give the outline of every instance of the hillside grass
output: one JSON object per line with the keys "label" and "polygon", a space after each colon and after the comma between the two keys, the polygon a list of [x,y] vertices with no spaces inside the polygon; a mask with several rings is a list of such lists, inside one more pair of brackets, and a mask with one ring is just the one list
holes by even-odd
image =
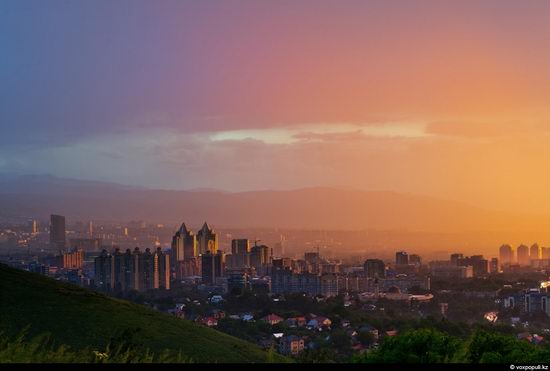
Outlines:
{"label": "hillside grass", "polygon": [[11,268],[0,264],[0,329],[7,337],[18,337],[26,327],[30,337],[46,334],[50,334],[56,345],[67,345],[76,351],[90,347],[100,349],[107,347],[114,339],[126,333],[132,333],[142,347],[158,354],[168,351],[172,351],[193,362],[237,363],[286,362],[287,358],[280,355],[266,352],[256,345],[220,332],[134,303],[109,297],[96,292],[58,281],[36,274]]}

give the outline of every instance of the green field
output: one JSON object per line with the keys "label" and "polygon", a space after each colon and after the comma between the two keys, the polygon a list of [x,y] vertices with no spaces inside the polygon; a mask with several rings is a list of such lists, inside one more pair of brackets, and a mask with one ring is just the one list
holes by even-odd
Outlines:
{"label": "green field", "polygon": [[[6,336],[17,336],[26,326],[30,325],[29,337],[49,332],[57,344],[65,344],[76,350],[88,347],[100,349],[104,348],[111,338],[119,337],[124,330],[137,331],[136,336],[141,344],[155,353],[167,350],[179,352],[185,357],[195,362],[265,362],[269,360],[268,353],[253,344],[200,325],[126,301],[115,299],[98,293],[32,273],[11,268],[0,264],[0,329]],[[271,354],[271,361],[284,363],[287,359],[277,354]]]}

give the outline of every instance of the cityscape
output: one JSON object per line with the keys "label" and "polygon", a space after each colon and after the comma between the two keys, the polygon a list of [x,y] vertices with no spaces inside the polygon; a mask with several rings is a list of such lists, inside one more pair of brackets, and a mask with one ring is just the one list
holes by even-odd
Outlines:
{"label": "cityscape", "polygon": [[165,367],[224,365],[316,367],[321,364],[355,367],[407,369],[416,363],[427,369],[489,367],[511,370],[544,370],[550,368],[550,198],[548,190],[550,151],[550,1],[460,0],[0,0],[0,366],[161,365]]}
{"label": "cityscape", "polygon": [[550,247],[522,244],[516,247],[506,244],[494,249],[494,258],[453,252],[444,260],[427,260],[411,251],[395,251],[393,258],[323,256],[324,247],[317,246],[303,253],[289,242],[287,236],[280,234],[277,241],[267,247],[261,240],[226,234],[224,238],[206,222],[194,231],[184,223],[172,230],[172,239],[163,238],[166,227],[135,221],[114,226],[81,221],[67,220],[65,216],[52,214],[49,221],[30,219],[27,223],[0,226],[1,264],[27,271],[118,298],[136,302],[184,321],[191,321],[261,345],[267,352],[271,349],[284,356],[304,361],[347,361],[377,349],[385,339],[397,336],[412,324],[427,321],[443,326],[456,322],[458,327],[493,326],[523,342],[543,346],[550,335],[550,279]]}

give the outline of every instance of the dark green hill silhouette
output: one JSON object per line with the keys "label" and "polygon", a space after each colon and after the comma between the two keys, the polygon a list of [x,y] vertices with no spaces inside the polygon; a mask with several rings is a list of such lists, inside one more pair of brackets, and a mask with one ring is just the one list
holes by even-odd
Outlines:
{"label": "dark green hill silhouette", "polygon": [[[0,264],[0,331],[11,337],[17,336],[26,326],[30,325],[29,336],[50,333],[56,343],[65,344],[76,350],[88,347],[103,349],[111,339],[119,337],[125,332],[135,333],[141,345],[156,353],[167,349],[176,352],[181,352],[182,356],[195,362],[265,362],[269,360],[268,354],[256,345],[186,320],[178,319],[168,314],[126,301],[116,299],[98,293],[32,273],[16,269]],[[283,362],[288,359],[277,354],[273,354],[272,361]]]}

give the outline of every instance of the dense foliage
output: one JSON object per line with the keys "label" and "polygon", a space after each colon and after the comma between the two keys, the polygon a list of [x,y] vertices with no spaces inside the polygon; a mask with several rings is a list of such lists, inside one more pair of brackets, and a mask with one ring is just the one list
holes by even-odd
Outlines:
{"label": "dense foliage", "polygon": [[493,331],[488,331],[484,329],[477,329],[469,338],[464,340],[434,329],[427,329],[411,330],[401,335],[385,338],[377,349],[353,358],[353,362],[364,363],[546,363],[550,362],[550,349],[548,345],[543,346],[535,345],[524,340],[518,340],[512,336]]}

